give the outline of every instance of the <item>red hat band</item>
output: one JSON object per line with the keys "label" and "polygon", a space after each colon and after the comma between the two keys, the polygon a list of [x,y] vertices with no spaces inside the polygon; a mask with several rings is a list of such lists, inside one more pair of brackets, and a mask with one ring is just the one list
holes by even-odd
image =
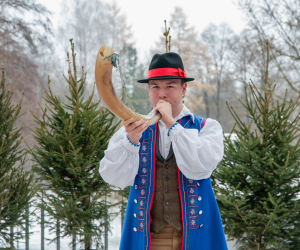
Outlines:
{"label": "red hat band", "polygon": [[161,76],[174,76],[185,77],[187,76],[186,72],[179,68],[178,69],[174,68],[156,68],[158,69],[153,69],[148,71],[148,78],[151,78]]}

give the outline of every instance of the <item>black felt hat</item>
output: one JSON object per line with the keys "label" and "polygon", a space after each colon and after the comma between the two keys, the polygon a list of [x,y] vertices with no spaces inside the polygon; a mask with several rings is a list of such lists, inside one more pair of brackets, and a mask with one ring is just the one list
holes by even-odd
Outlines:
{"label": "black felt hat", "polygon": [[148,78],[146,79],[139,80],[136,82],[144,83],[148,83],[149,80],[171,79],[184,79],[186,83],[187,82],[192,81],[195,79],[193,78],[187,78],[186,75],[181,57],[176,53],[172,52],[168,52],[170,53],[159,54],[155,54],[153,57],[149,66],[148,74]]}

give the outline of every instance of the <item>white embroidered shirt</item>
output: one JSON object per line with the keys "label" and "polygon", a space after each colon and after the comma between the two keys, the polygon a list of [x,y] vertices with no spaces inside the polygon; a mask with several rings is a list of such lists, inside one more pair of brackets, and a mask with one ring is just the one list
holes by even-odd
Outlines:
{"label": "white embroidered shirt", "polygon": [[[184,129],[178,122],[168,130],[165,124],[161,121],[158,122],[159,130],[159,150],[163,157],[167,158],[170,148],[172,142],[172,145],[177,165],[183,174],[188,178],[196,180],[209,178],[219,162],[222,160],[224,151],[223,140],[223,132],[221,126],[216,120],[208,118],[204,126],[198,134],[198,129]],[[114,135],[110,141],[104,157],[100,162],[100,166],[99,171],[102,177],[107,183],[123,188],[133,184],[139,168],[139,152],[140,144],[135,144],[130,141],[123,125]],[[194,123],[194,116],[190,110],[183,104],[183,108],[179,115],[174,118],[176,122],[184,116],[192,115]]]}

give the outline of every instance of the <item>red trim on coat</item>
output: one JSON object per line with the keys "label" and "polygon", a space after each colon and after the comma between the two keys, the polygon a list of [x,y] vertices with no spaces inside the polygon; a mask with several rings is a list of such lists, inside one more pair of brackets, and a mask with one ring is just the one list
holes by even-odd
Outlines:
{"label": "red trim on coat", "polygon": [[150,230],[151,218],[151,210],[153,202],[154,195],[155,189],[155,153],[156,143],[157,129],[157,125],[158,125],[156,122],[155,129],[155,133],[154,146],[152,151],[153,151],[154,160],[153,161],[153,167],[154,165],[153,174],[153,190],[151,200],[149,211],[149,221],[148,226],[150,242],[149,250],[151,250],[151,234]]}
{"label": "red trim on coat", "polygon": [[207,120],[207,118],[206,118],[202,127],[203,128],[204,127]]}
{"label": "red trim on coat", "polygon": [[183,230],[182,237],[182,243],[181,250],[183,250],[184,236],[185,235],[184,228],[184,221],[183,217],[184,219],[183,215],[184,217],[183,211],[182,196],[181,190],[180,175],[180,171],[178,167],[178,180],[179,186],[180,200],[181,206],[182,222],[182,226]]}
{"label": "red trim on coat", "polygon": [[[180,171],[178,167],[178,178],[179,188],[180,200],[181,206],[182,222],[182,226],[183,230],[182,237],[182,243],[181,250],[183,250],[184,236],[185,235],[184,230],[184,215],[183,210],[182,197],[181,188],[180,175]],[[179,124],[181,124],[181,118],[179,121]]]}

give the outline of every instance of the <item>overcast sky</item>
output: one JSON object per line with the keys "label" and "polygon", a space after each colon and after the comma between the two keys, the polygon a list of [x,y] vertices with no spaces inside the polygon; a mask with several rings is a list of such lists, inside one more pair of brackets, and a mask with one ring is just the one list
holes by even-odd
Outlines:
{"label": "overcast sky", "polygon": [[[189,25],[195,26],[196,30],[200,32],[210,23],[219,24],[222,22],[227,22],[236,33],[239,33],[246,25],[242,17],[242,13],[235,4],[233,0],[147,0],[116,0],[117,3],[121,10],[127,17],[128,24],[132,26],[132,30],[136,41],[136,47],[140,53],[144,53],[154,46],[155,42],[161,34],[161,28],[164,24],[164,20],[170,20],[170,15],[174,10],[174,6],[181,6],[188,17],[188,21]],[[58,24],[58,18],[60,11],[61,0],[37,0],[53,12],[53,24],[55,28]],[[110,0],[103,0],[107,2],[113,2]],[[85,0],[88,4],[88,0]]]}

